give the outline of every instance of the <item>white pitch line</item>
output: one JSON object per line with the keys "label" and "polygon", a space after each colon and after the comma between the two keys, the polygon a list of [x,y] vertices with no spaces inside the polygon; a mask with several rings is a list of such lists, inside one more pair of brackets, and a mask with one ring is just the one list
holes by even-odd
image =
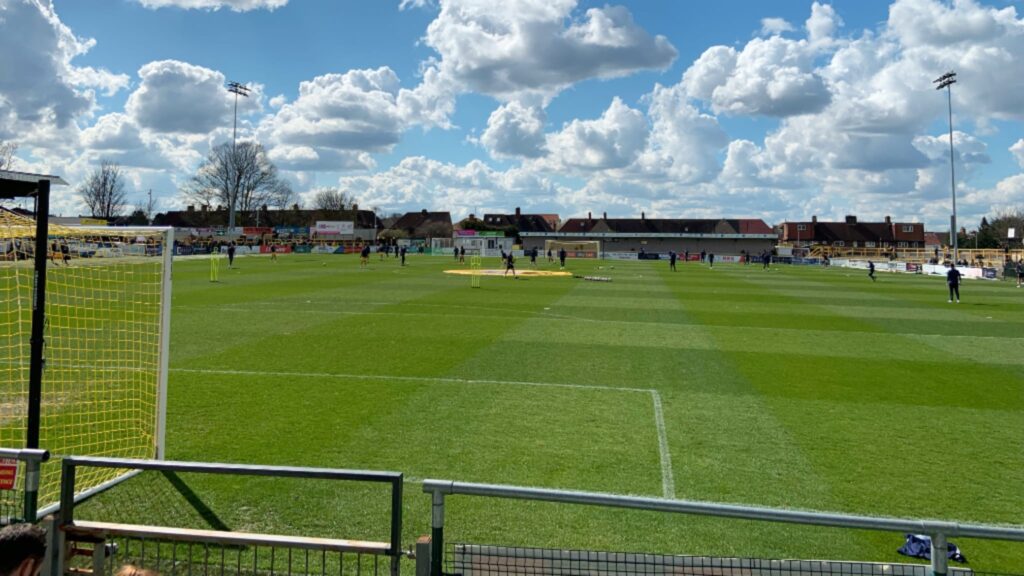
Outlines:
{"label": "white pitch line", "polygon": [[659,451],[662,479],[663,497],[669,499],[675,499],[674,481],[670,450],[669,449],[660,393],[654,389],[650,389],[650,393],[652,398],[659,443]]}
{"label": "white pitch line", "polygon": [[602,390],[648,394],[652,397],[655,423],[657,432],[662,484],[663,498],[675,499],[674,479],[661,398],[657,390],[645,388],[613,387],[578,384],[524,381],[513,381],[433,377],[355,374],[316,372],[250,371],[242,370],[171,368],[169,372],[222,375],[261,376],[314,378],[380,380],[420,382],[433,382],[463,384],[527,386],[604,391]]}
{"label": "white pitch line", "polygon": [[248,371],[244,370],[212,369],[170,368],[171,372],[232,375],[287,377],[349,379],[405,381],[416,382],[435,382],[465,384],[500,385],[530,386],[577,389],[602,390],[643,393],[650,393],[652,389],[640,388],[598,386],[579,384],[521,381],[513,381],[478,379],[469,379],[445,377],[432,377],[362,374],[315,372]]}

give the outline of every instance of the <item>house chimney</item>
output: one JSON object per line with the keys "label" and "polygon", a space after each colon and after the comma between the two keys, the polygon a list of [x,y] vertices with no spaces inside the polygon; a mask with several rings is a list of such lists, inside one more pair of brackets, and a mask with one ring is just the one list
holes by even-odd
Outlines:
{"label": "house chimney", "polygon": [[587,220],[589,221],[592,220],[592,213],[590,212],[588,212]]}
{"label": "house chimney", "polygon": [[603,219],[606,220],[607,220],[607,213],[605,212],[603,212]]}
{"label": "house chimney", "polygon": [[358,212],[358,204],[354,203],[352,205],[352,211],[357,212]]}
{"label": "house chimney", "polygon": [[515,210],[515,215],[517,218],[521,216],[521,212],[520,207],[516,207]]}
{"label": "house chimney", "polygon": [[645,212],[642,212],[641,215],[641,220],[645,220]]}
{"label": "house chimney", "polygon": [[857,224],[857,217],[854,215],[846,215],[845,220],[846,224]]}
{"label": "house chimney", "polygon": [[817,222],[817,217],[816,215],[812,215],[812,219],[811,220],[812,224],[816,224]]}
{"label": "house chimney", "polygon": [[195,210],[195,206],[193,205],[188,205],[187,208],[187,212],[194,212]]}
{"label": "house chimney", "polygon": [[428,213],[429,212],[425,209],[422,209],[421,212],[423,215],[427,215]]}
{"label": "house chimney", "polygon": [[891,225],[892,223],[891,216],[888,215],[884,217],[885,224]]}

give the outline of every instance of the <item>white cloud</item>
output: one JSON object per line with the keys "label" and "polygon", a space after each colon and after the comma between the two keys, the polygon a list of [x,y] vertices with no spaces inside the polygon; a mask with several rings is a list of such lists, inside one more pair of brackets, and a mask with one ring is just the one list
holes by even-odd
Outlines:
{"label": "white cloud", "polygon": [[397,103],[399,79],[389,67],[365,70],[352,70],[344,74],[326,74],[300,84],[298,97],[294,102],[283,105],[276,114],[263,122],[260,129],[270,142],[287,146],[323,149],[381,152],[389,150],[399,139],[401,133],[406,127]]}
{"label": "white cloud", "polygon": [[843,22],[831,5],[814,2],[812,6],[812,12],[805,25],[808,35],[808,39],[811,44],[815,46],[819,46],[831,43],[834,34],[837,28],[843,25]]}
{"label": "white cloud", "polygon": [[498,107],[489,117],[487,127],[479,140],[494,157],[512,157],[535,158],[545,154],[545,142],[544,127],[546,116],[543,109],[538,106],[526,106],[517,101],[512,101]]}
{"label": "white cloud", "polygon": [[794,29],[793,25],[784,19],[776,17],[772,17],[768,18],[763,18],[761,21],[762,26],[761,30],[761,34],[767,36],[779,35],[785,32],[792,32]]}
{"label": "white cloud", "polygon": [[146,8],[155,9],[173,7],[184,9],[194,9],[217,10],[224,8],[237,12],[243,12],[262,9],[273,10],[287,5],[289,0],[136,0]]}
{"label": "white cloud", "polygon": [[754,38],[739,52],[731,48],[720,46],[709,48],[684,74],[684,83],[691,97],[708,100],[716,113],[740,115],[789,116],[817,112],[830,102],[830,93],[822,78],[814,70],[816,51],[804,40],[789,40],[777,35],[769,38]]}
{"label": "white cloud", "polygon": [[1024,169],[1024,139],[1021,139],[1009,148],[1010,152],[1013,154],[1021,168]]}
{"label": "white cloud", "polygon": [[292,171],[343,171],[375,168],[376,164],[371,155],[365,152],[336,150],[328,148],[315,148],[308,146],[295,146],[281,145],[273,147],[268,153],[268,157],[281,169]]}
{"label": "white cloud", "polygon": [[959,82],[953,88],[954,110],[970,109],[972,114],[980,116],[989,115],[1004,119],[1024,120],[1024,19],[1018,17],[1015,7],[998,8],[979,5],[975,0],[959,0],[951,5],[933,0],[896,0],[891,7],[886,32],[899,42],[903,50],[902,58],[921,70],[924,85],[951,68],[959,73]]}
{"label": "white cloud", "polygon": [[16,132],[24,133],[41,125],[64,128],[79,116],[90,113],[95,106],[95,96],[90,92],[76,89],[98,87],[111,94],[127,85],[127,78],[101,69],[76,67],[71,63],[74,58],[87,52],[95,45],[95,40],[79,38],[60,20],[49,0],[20,0],[15,2],[6,1],[0,4],[0,72],[0,138],[9,138]]}
{"label": "white cloud", "polygon": [[398,94],[397,101],[402,119],[411,124],[417,124],[428,127],[452,128],[449,119],[455,108],[456,88],[436,67],[428,66],[423,71],[421,83],[413,89],[401,89]]}
{"label": "white cloud", "polygon": [[[225,90],[225,76],[218,71],[176,60],[164,60],[149,63],[141,67],[138,73],[141,80],[139,87],[129,96],[125,110],[143,128],[161,133],[205,134],[219,127],[232,125],[233,95]],[[239,98],[239,117],[258,111],[262,100],[261,87],[255,86],[249,98]]]}
{"label": "white cloud", "polygon": [[399,6],[399,10],[404,10],[414,8],[423,8],[435,6],[436,4],[435,0],[401,0]]}
{"label": "white cloud", "polygon": [[560,132],[547,136],[547,148],[551,151],[550,159],[555,166],[586,170],[603,170],[627,167],[635,161],[646,145],[648,134],[648,125],[642,113],[629,107],[616,97],[600,118],[593,120],[572,120]]}
{"label": "white cloud", "polygon": [[648,115],[652,126],[647,149],[641,155],[637,164],[638,170],[647,177],[672,179],[675,183],[690,184],[713,180],[721,169],[718,155],[728,144],[729,139],[714,117],[700,112],[687,101],[685,88],[682,83],[672,87],[657,85],[649,97]]}
{"label": "white cloud", "polygon": [[278,95],[271,98],[268,103],[271,108],[277,109],[287,103],[287,98],[283,95]]}
{"label": "white cloud", "polygon": [[512,0],[496,3],[473,0],[443,0],[437,18],[429,25],[424,42],[440,54],[440,60],[433,64],[447,81],[454,82],[460,90],[473,91],[507,99],[516,95],[533,94],[549,98],[576,82],[590,78],[608,78],[624,76],[643,69],[662,69],[670,65],[678,53],[665,37],[650,35],[635,23],[630,12],[619,5],[588,9],[581,19],[572,18],[578,0]]}
{"label": "white cloud", "polygon": [[515,202],[526,210],[542,208],[547,212],[558,200],[559,188],[545,178],[518,168],[500,172],[475,159],[461,166],[420,157],[408,157],[387,170],[368,175],[346,176],[339,179],[339,186],[358,199],[362,206],[379,206],[389,211],[431,209],[452,211],[454,218],[461,218],[472,212],[507,211],[510,202]]}

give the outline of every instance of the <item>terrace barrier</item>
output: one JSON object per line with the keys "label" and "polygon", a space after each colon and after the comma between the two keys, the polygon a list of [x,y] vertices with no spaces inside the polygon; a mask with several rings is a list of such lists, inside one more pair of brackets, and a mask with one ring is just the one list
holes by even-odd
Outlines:
{"label": "terrace barrier", "polygon": [[931,561],[927,576],[944,576],[950,572],[946,553],[948,537],[963,537],[1024,542],[1024,528],[968,524],[940,521],[875,517],[655,498],[624,496],[598,493],[457,482],[445,480],[424,480],[423,490],[432,497],[431,537],[417,544],[417,576],[525,574],[544,576],[568,574],[685,574],[697,576],[773,576],[851,574],[878,576],[925,576],[922,565],[823,561],[738,559],[578,551],[457,544],[450,549],[449,570],[445,570],[445,504],[447,496],[458,495],[597,506],[781,523],[920,534],[931,536]]}
{"label": "terrace barrier", "polygon": [[[402,473],[295,467],[264,466],[80,457],[66,457],[62,463],[60,512],[51,525],[51,556],[47,574],[58,576],[90,573],[94,576],[107,576],[124,563],[155,571],[162,576],[182,574],[330,574],[341,576],[366,573],[378,574],[382,563],[389,562],[387,569],[392,576],[398,576],[401,552],[403,477]],[[83,468],[109,468],[177,474],[186,473],[379,483],[391,485],[389,540],[384,542],[281,535],[218,529],[212,530],[76,520],[76,513],[75,484],[76,474]]]}

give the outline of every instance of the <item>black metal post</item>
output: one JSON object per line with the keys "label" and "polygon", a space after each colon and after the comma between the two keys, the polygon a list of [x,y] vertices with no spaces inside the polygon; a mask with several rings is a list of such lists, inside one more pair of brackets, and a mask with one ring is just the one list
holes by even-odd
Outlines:
{"label": "black metal post", "polygon": [[402,553],[401,547],[403,508],[403,499],[404,475],[400,475],[398,479],[392,485],[391,503],[392,511],[390,543],[392,556],[391,561],[391,576],[399,576],[400,572],[400,561]]}
{"label": "black metal post", "polygon": [[71,524],[74,519],[76,464],[72,458],[65,458],[62,462],[61,488],[60,497],[59,526],[65,526]]}
{"label": "black metal post", "polygon": [[32,298],[32,314],[28,410],[26,447],[33,449],[39,448],[41,395],[44,355],[44,343],[45,304],[48,239],[48,217],[50,186],[49,180],[39,180],[36,198],[36,232],[34,274]]}
{"label": "black metal post", "polygon": [[41,462],[35,459],[26,461],[26,468],[24,484],[25,488],[24,497],[24,520],[27,522],[35,522],[38,508],[38,491],[40,483],[40,474]]}
{"label": "black metal post", "polygon": [[431,545],[431,576],[443,576],[444,539],[445,494],[439,491],[432,492],[432,522]]}

